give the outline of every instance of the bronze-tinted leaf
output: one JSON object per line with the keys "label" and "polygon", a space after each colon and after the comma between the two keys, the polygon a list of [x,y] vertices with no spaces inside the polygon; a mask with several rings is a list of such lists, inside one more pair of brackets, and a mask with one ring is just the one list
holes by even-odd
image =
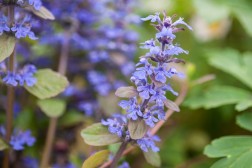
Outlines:
{"label": "bronze-tinted leaf", "polygon": [[145,124],[144,120],[140,119],[139,119],[135,121],[134,120],[130,120],[128,125],[130,136],[133,139],[140,139],[145,135],[148,130],[148,126]]}
{"label": "bronze-tinted leaf", "polygon": [[115,95],[122,98],[131,98],[137,96],[138,92],[137,91],[133,86],[129,86],[125,87],[121,87],[116,90]]}
{"label": "bronze-tinted leaf", "polygon": [[181,111],[180,110],[177,104],[174,102],[170,100],[166,99],[164,102],[164,103],[167,108],[177,112]]}
{"label": "bronze-tinted leaf", "polygon": [[43,6],[38,10],[37,10],[32,6],[28,5],[30,6],[26,6],[25,9],[32,12],[33,13],[39,17],[43,19],[54,20],[55,18],[53,14],[46,8]]}
{"label": "bronze-tinted leaf", "polygon": [[147,162],[153,166],[158,167],[162,166],[161,165],[161,159],[158,152],[154,152],[151,150],[147,151],[149,152],[143,152],[145,158]]}

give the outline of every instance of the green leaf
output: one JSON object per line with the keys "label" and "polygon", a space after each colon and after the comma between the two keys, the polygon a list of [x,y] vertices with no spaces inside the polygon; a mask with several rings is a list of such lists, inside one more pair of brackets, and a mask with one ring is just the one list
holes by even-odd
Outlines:
{"label": "green leaf", "polygon": [[25,89],[32,94],[40,99],[45,99],[53,97],[64,91],[65,89],[68,85],[69,84],[67,79],[63,76],[60,74],[49,69],[41,69],[43,70],[38,70],[35,76],[37,79],[37,83],[32,87],[25,86]]}
{"label": "green leaf", "polygon": [[[207,0],[193,0],[194,5],[198,14],[205,19],[208,23],[212,23],[218,21],[219,21],[225,18],[228,18],[230,12],[229,8],[225,5],[221,5],[220,2],[212,0],[211,1]],[[210,13],[212,14],[209,14]]]}
{"label": "green leaf", "polygon": [[147,151],[149,152],[143,152],[145,158],[147,162],[153,166],[158,167],[162,166],[161,165],[161,159],[158,152],[154,152],[151,150]]}
{"label": "green leaf", "polygon": [[177,112],[181,111],[180,110],[177,104],[174,102],[170,100],[166,99],[164,102],[164,103],[167,108]]}
{"label": "green leaf", "polygon": [[244,113],[240,115],[239,114],[236,118],[236,121],[237,125],[238,125],[242,128],[246,129],[250,131],[252,131],[252,114],[251,112],[247,113],[249,112],[245,113]]}
{"label": "green leaf", "polygon": [[11,55],[14,50],[15,46],[15,38],[11,36],[5,34],[1,34],[3,35],[0,35],[0,62],[4,61],[5,59]]}
{"label": "green leaf", "polygon": [[1,137],[0,139],[0,151],[2,151],[9,148],[9,146]]}
{"label": "green leaf", "polygon": [[215,140],[209,145],[205,147],[204,154],[209,157],[213,158],[226,157],[214,163],[211,168],[244,168],[251,167],[252,163],[252,158],[251,160],[252,154],[252,136],[229,136],[227,137],[223,137]]}
{"label": "green leaf", "polygon": [[55,99],[50,99],[38,100],[37,104],[44,113],[49,117],[56,118],[61,116],[64,112],[66,108],[66,102],[60,99],[57,99],[53,98]]}
{"label": "green leaf", "polygon": [[122,98],[131,98],[137,96],[138,93],[136,89],[132,86],[127,86],[129,87],[121,87],[116,90],[115,95]]}
{"label": "green leaf", "polygon": [[245,84],[252,89],[252,76],[251,69],[252,69],[249,61],[251,61],[252,59],[252,53],[244,53],[243,56],[237,51],[232,49],[227,49],[223,50],[213,51],[208,53],[209,57],[209,61],[210,65],[214,66],[214,67],[219,69],[233,76]]}
{"label": "green leaf", "polygon": [[225,5],[229,7],[233,15],[239,20],[241,24],[244,28],[247,33],[251,36],[252,36],[252,32],[251,28],[252,24],[252,13],[251,9],[252,4],[251,1],[243,0],[227,0],[229,1],[224,1]]}
{"label": "green leaf", "polygon": [[84,117],[83,113],[77,111],[71,110],[69,112],[68,110],[65,114],[64,112],[64,115],[60,117],[59,121],[59,125],[62,126],[68,127],[69,126],[73,126],[78,124],[84,121],[85,121],[85,115]]}
{"label": "green leaf", "polygon": [[110,152],[107,150],[104,150],[97,152],[85,160],[82,166],[82,168],[96,168],[107,160],[109,156]]}
{"label": "green leaf", "polygon": [[146,125],[144,120],[143,119],[139,119],[135,121],[134,120],[130,120],[128,126],[129,131],[130,135],[131,138],[134,139],[140,139],[145,135],[148,130],[148,126]]}
{"label": "green leaf", "polygon": [[251,107],[252,107],[252,99],[246,99],[248,100],[244,100],[238,103],[235,107],[236,110],[239,111],[243,111]]}
{"label": "green leaf", "polygon": [[226,157],[214,163],[211,168],[247,168],[251,167],[252,163],[252,136],[230,136],[226,137],[223,137],[215,140],[209,145],[207,145],[203,153],[209,157],[213,158]]}
{"label": "green leaf", "polygon": [[112,134],[108,131],[108,128],[104,126],[100,123],[96,123],[86,128],[81,131],[81,135],[84,140],[88,145],[97,146],[103,146],[115,143],[120,142],[120,138],[116,135]]}
{"label": "green leaf", "polygon": [[201,95],[197,95],[192,97],[189,97],[183,104],[193,109],[200,108],[202,107],[206,109],[215,108],[223,105],[234,104],[238,103],[242,101],[246,100],[251,97],[250,92],[247,91],[239,88],[228,86],[214,86],[206,90],[206,92]]}

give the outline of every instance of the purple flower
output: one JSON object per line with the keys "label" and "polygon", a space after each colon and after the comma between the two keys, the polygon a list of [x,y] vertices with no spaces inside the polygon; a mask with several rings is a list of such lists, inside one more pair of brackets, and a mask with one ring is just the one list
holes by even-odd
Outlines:
{"label": "purple flower", "polygon": [[143,43],[140,44],[144,45],[139,48],[146,49],[152,49],[150,48],[155,47],[155,42],[152,38],[151,40],[148,40]]}
{"label": "purple flower", "polygon": [[2,35],[4,31],[9,32],[10,31],[10,27],[9,29],[7,22],[9,21],[7,21],[7,17],[3,15],[3,16],[0,17],[0,35]]}
{"label": "purple flower", "polygon": [[150,97],[150,95],[152,95],[156,93],[156,92],[152,87],[152,85],[148,84],[145,86],[139,86],[137,87],[137,91],[139,91],[140,98],[141,97],[144,99],[149,99]]}
{"label": "purple flower", "polygon": [[135,104],[134,104],[128,108],[127,113],[127,118],[134,120],[136,120],[139,118],[137,117],[142,117],[143,116],[143,112],[142,114],[141,109],[139,105]]}
{"label": "purple flower", "polygon": [[130,167],[129,163],[125,162],[124,162],[119,166],[117,167],[120,168],[130,168]]}
{"label": "purple flower", "polygon": [[30,87],[34,86],[37,82],[37,79],[33,76],[35,75],[33,74],[37,72],[37,68],[33,65],[26,65],[21,71],[20,75],[19,73],[19,78],[18,80],[20,85],[23,86],[25,84],[29,87]]}
{"label": "purple flower", "polygon": [[159,106],[163,106],[164,105],[163,101],[166,100],[165,93],[165,92],[160,89],[158,90],[157,90],[155,94],[151,96],[150,101],[151,102],[157,102],[155,103]]}
{"label": "purple flower", "polygon": [[166,76],[170,74],[167,73],[167,69],[166,71],[165,67],[161,66],[158,66],[158,67],[154,69],[155,75],[155,79],[160,82],[165,83],[166,81]]}
{"label": "purple flower", "polygon": [[165,37],[173,39],[177,38],[176,37],[172,32],[172,29],[170,28],[163,27],[161,31],[162,32],[157,33],[156,36],[157,40],[159,38]]}
{"label": "purple flower", "polygon": [[189,30],[193,30],[191,26],[190,26],[182,20],[184,19],[180,17],[179,19],[172,24],[173,27],[174,25],[174,27],[180,24],[182,24],[186,26]]}
{"label": "purple flower", "polygon": [[146,124],[147,125],[153,128],[155,125],[155,123],[159,121],[159,120],[149,111],[147,112],[143,115],[143,118]]}
{"label": "purple flower", "polygon": [[29,4],[33,6],[34,6],[35,9],[38,10],[41,8],[42,4],[41,0],[29,0]]}
{"label": "purple flower", "polygon": [[170,84],[168,84],[164,86],[163,85],[162,90],[166,91],[170,91],[173,95],[178,96],[178,93],[174,91]]}
{"label": "purple flower", "polygon": [[33,33],[31,30],[31,26],[30,26],[27,24],[18,24],[16,23],[11,29],[14,33],[15,31],[15,37],[19,39],[22,38],[24,38],[28,36],[29,38],[33,40],[37,40],[39,38],[35,37],[34,31]]}
{"label": "purple flower", "polygon": [[39,167],[39,164],[37,159],[29,157],[26,157],[22,159],[23,163],[25,167],[26,168],[35,168]]}
{"label": "purple flower", "polygon": [[18,81],[20,80],[20,76],[17,74],[10,72],[8,72],[6,76],[3,78],[3,82],[8,85],[14,86],[14,87],[18,85]]}
{"label": "purple flower", "polygon": [[158,13],[155,13],[155,15],[150,15],[144,18],[141,18],[141,20],[146,21],[151,20],[151,22],[154,22],[159,21],[157,22],[161,21],[160,16],[159,18],[160,13],[156,12]]}
{"label": "purple flower", "polygon": [[135,70],[139,71],[144,71],[147,73],[145,74],[152,75],[153,71],[153,66],[145,59],[142,60],[140,60],[140,61],[137,65],[137,66],[143,64],[144,64],[144,67],[140,67]]}
{"label": "purple flower", "polygon": [[31,135],[31,131],[25,131],[23,132],[15,130],[13,135],[11,137],[10,144],[13,148],[13,149],[18,151],[23,150],[25,145],[29,146],[33,146],[34,142],[35,144],[36,139]]}
{"label": "purple flower", "polygon": [[131,98],[133,99],[129,99],[127,102],[127,100],[123,100],[118,103],[119,106],[124,109],[127,109],[135,104],[136,104],[136,98]]}
{"label": "purple flower", "polygon": [[164,54],[167,55],[171,56],[172,55],[178,55],[182,53],[188,54],[188,51],[183,50],[181,47],[171,45],[169,49],[164,51]]}
{"label": "purple flower", "polygon": [[96,103],[86,102],[83,102],[79,103],[78,107],[80,110],[85,112],[85,115],[90,116],[92,116],[93,115],[95,110],[97,106],[97,104]]}
{"label": "purple flower", "polygon": [[150,136],[148,133],[146,136],[141,139],[137,140],[137,143],[141,149],[145,152],[149,152],[147,151],[152,150],[154,152],[158,152],[159,150],[160,149],[156,146],[155,141],[160,141],[160,138],[158,136],[154,135],[155,136]]}
{"label": "purple flower", "polygon": [[102,118],[101,122],[104,126],[108,126],[108,129],[110,133],[115,134],[119,137],[122,137],[124,134],[124,129],[127,124],[127,120],[125,116],[120,114],[115,114],[114,113],[113,118],[108,118],[110,119],[104,120]]}

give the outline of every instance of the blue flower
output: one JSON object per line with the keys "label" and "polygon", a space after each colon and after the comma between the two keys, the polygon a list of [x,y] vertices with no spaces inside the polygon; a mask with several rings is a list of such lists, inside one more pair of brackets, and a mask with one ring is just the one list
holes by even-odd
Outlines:
{"label": "blue flower", "polygon": [[178,55],[182,53],[187,54],[190,52],[184,50],[180,47],[171,45],[168,50],[165,50],[164,53],[166,55],[170,55],[168,56],[174,55]]}
{"label": "blue flower", "polygon": [[152,38],[151,40],[148,40],[143,43],[140,44],[144,45],[139,48],[146,49],[152,49],[150,48],[155,47],[155,42]]}
{"label": "blue flower", "polygon": [[86,102],[83,102],[79,103],[78,107],[80,110],[85,112],[85,115],[90,116],[92,116],[93,115],[95,110],[97,106],[97,104],[96,103]]}
{"label": "blue flower", "polygon": [[134,120],[136,120],[139,118],[137,117],[142,117],[143,115],[143,114],[139,105],[135,104],[134,104],[128,108],[127,113],[127,118]]}
{"label": "blue flower", "polygon": [[124,109],[127,109],[132,106],[136,103],[136,98],[132,98],[130,99],[127,101],[128,100],[123,100],[118,103],[119,106]]}
{"label": "blue flower", "polygon": [[157,102],[155,103],[159,106],[163,106],[165,104],[162,102],[166,100],[165,93],[165,92],[160,89],[158,90],[157,90],[155,94],[151,96],[150,101],[151,102]]}
{"label": "blue flower", "polygon": [[33,76],[35,75],[33,74],[37,72],[37,68],[33,65],[28,65],[24,66],[24,67],[19,75],[19,83],[22,87],[25,83],[28,87],[30,87],[34,86],[37,82],[37,79]]}
{"label": "blue flower", "polygon": [[165,83],[166,81],[166,76],[170,75],[168,74],[166,69],[164,69],[166,68],[162,66],[158,66],[158,67],[154,69],[155,75],[155,79],[160,82]]}
{"label": "blue flower", "polygon": [[185,25],[189,30],[193,30],[191,26],[189,26],[189,25],[182,20],[184,19],[180,17],[177,21],[176,21],[170,26],[174,26],[174,27],[180,24]]}
{"label": "blue flower", "polygon": [[143,64],[144,64],[144,67],[140,67],[135,70],[139,71],[144,71],[146,74],[151,75],[153,74],[153,66],[145,59],[141,59],[139,63],[138,62],[137,66]]}
{"label": "blue flower", "polygon": [[155,123],[159,121],[159,120],[153,115],[154,114],[149,111],[147,112],[143,115],[144,122],[145,120],[146,125],[150,126],[152,129],[155,125]]}
{"label": "blue flower", "polygon": [[155,141],[160,141],[160,138],[158,136],[154,135],[155,136],[150,136],[148,133],[146,136],[141,139],[137,140],[137,143],[141,149],[145,152],[149,152],[147,151],[152,150],[154,152],[158,152],[159,150],[160,149],[156,146]]}
{"label": "blue flower", "polygon": [[130,168],[130,166],[128,162],[124,162],[119,166],[117,167],[119,168]]}
{"label": "blue flower", "polygon": [[18,84],[19,79],[20,81],[20,76],[19,75],[12,72],[8,72],[6,76],[3,78],[3,82],[8,85],[10,85],[16,87]]}
{"label": "blue flower", "polygon": [[38,160],[34,158],[28,157],[26,157],[22,159],[23,165],[24,163],[25,168],[38,168],[39,166]]}
{"label": "blue flower", "polygon": [[143,116],[143,112],[142,114],[140,107],[137,103],[137,102],[136,98],[131,98],[133,99],[129,99],[127,102],[127,100],[123,100],[119,102],[119,106],[123,108],[124,109],[126,109],[127,113],[127,118],[134,120],[137,120],[139,116],[141,117]]}
{"label": "blue flower", "polygon": [[163,27],[161,31],[162,32],[157,33],[156,36],[157,39],[164,37],[174,39],[177,37],[172,33],[172,29],[170,28]]}
{"label": "blue flower", "polygon": [[164,86],[163,85],[162,90],[166,91],[170,91],[173,95],[178,96],[178,92],[175,92],[171,86],[172,85],[168,84]]}
{"label": "blue flower", "polygon": [[35,9],[38,10],[41,8],[42,4],[41,0],[29,0],[29,4],[33,6],[34,6]]}
{"label": "blue flower", "polygon": [[157,22],[161,21],[160,16],[159,18],[160,13],[156,12],[158,13],[155,13],[155,15],[150,15],[144,18],[141,18],[141,20],[146,21],[151,20],[151,22],[154,22],[159,21]]}
{"label": "blue flower", "polygon": [[7,21],[7,17],[3,15],[3,16],[0,17],[0,35],[2,35],[4,31],[9,32],[10,31],[10,27],[9,29],[7,22],[9,21]]}
{"label": "blue flower", "polygon": [[11,29],[14,33],[15,31],[15,37],[19,39],[22,38],[24,38],[28,36],[29,38],[33,40],[37,40],[39,38],[35,37],[34,31],[33,33],[31,30],[31,26],[22,24],[14,24],[16,25],[11,28]]}
{"label": "blue flower", "polygon": [[156,92],[152,87],[152,85],[148,84],[144,86],[139,86],[137,87],[137,91],[139,91],[140,98],[141,97],[144,99],[149,99],[150,97],[150,95],[152,95],[156,93]]}
{"label": "blue flower", "polygon": [[13,149],[18,151],[23,150],[25,145],[29,146],[33,146],[34,142],[35,144],[36,139],[31,135],[31,131],[25,131],[23,132],[15,130],[13,135],[11,137],[10,144],[13,148]]}
{"label": "blue flower", "polygon": [[104,120],[102,118],[101,122],[104,126],[108,126],[108,129],[110,133],[115,134],[119,137],[123,137],[124,133],[124,129],[127,124],[127,120],[125,116],[120,114],[115,114],[114,113],[113,118],[108,118],[110,119]]}

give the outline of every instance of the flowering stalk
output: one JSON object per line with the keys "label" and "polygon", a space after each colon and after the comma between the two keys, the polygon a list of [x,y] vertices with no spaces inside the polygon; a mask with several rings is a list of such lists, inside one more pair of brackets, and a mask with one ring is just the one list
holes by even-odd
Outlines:
{"label": "flowering stalk", "polygon": [[[14,108],[15,98],[14,100],[15,92],[15,87],[20,86],[24,86],[28,90],[29,87],[33,87],[37,82],[37,78],[34,76],[37,71],[36,67],[33,65],[26,65],[21,69],[16,68],[15,59],[16,40],[19,39],[28,37],[32,40],[36,40],[37,38],[32,30],[31,31],[32,26],[31,13],[35,14],[44,19],[49,19],[53,20],[53,16],[51,14],[47,9],[42,6],[41,0],[0,0],[0,15],[0,34],[1,46],[6,42],[6,46],[1,48],[4,50],[0,52],[1,59],[1,63],[0,74],[4,77],[1,82],[7,85],[7,109],[6,130],[4,127],[0,127],[0,136],[6,136],[6,143],[10,145],[7,147],[17,151],[24,150],[24,145],[31,146],[35,143],[35,138],[31,135],[31,131],[23,131],[15,128],[12,133],[12,128]],[[5,153],[3,164],[3,168],[10,168],[9,150],[11,149],[7,149]],[[7,68],[6,67],[4,61],[7,57],[9,62]],[[4,14],[7,8],[8,12],[8,18]]]}
{"label": "flowering stalk", "polygon": [[[50,118],[46,141],[43,153],[40,167],[48,167],[49,161],[51,157],[51,153],[54,139],[57,126],[58,118]],[[70,35],[67,31],[65,34],[65,38],[61,48],[61,53],[59,62],[58,71],[60,74],[65,75],[67,68],[67,63],[69,52],[69,40]]]}
{"label": "flowering stalk", "polygon": [[[167,81],[174,76],[183,77],[183,74],[176,70],[171,63],[180,63],[185,61],[174,57],[182,53],[188,54],[188,52],[184,50],[176,44],[173,44],[174,39],[176,38],[175,33],[184,30],[183,28],[178,28],[177,25],[185,25],[188,29],[192,30],[192,28],[184,22],[182,18],[174,22],[172,21],[173,17],[167,17],[165,13],[162,21],[158,13],[154,14],[142,19],[145,21],[149,20],[153,23],[158,23],[153,25],[158,32],[156,35],[156,40],[151,39],[145,42],[141,48],[150,50],[147,54],[141,58],[136,70],[130,80],[135,83],[136,89],[133,87],[121,87],[116,92],[117,96],[130,99],[128,100],[123,100],[118,104],[128,113],[125,115],[115,116],[111,119],[106,120],[102,120],[102,124],[108,127],[109,132],[120,137],[123,142],[119,150],[111,163],[111,168],[114,168],[116,164],[123,152],[119,151],[123,148],[125,142],[130,142],[139,146],[144,152],[149,153],[151,149],[153,152],[158,152],[159,148],[155,145],[155,141],[160,141],[158,136],[154,135],[168,117],[175,111],[179,111],[178,105],[165,97],[165,93],[168,91],[177,96],[179,94],[173,90],[171,86]],[[165,107],[171,110],[165,113]],[[160,45],[156,45],[157,41]]]}
{"label": "flowering stalk", "polygon": [[[7,105],[6,116],[7,120],[6,123],[6,141],[9,142],[11,137],[12,128],[13,122],[13,115],[14,101],[15,91],[13,86],[7,86]],[[15,59],[15,46],[14,49],[11,54],[9,58],[9,62],[8,67],[9,72],[10,72],[14,73]],[[10,6],[9,5],[8,10],[9,25],[11,28],[14,23],[14,6]],[[5,153],[4,154],[3,168],[9,168],[9,149],[6,149]]]}

